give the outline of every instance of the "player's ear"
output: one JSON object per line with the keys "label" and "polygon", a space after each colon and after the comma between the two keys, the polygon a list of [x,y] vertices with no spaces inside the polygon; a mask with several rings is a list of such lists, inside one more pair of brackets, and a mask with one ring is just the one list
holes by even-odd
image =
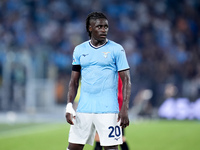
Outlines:
{"label": "player's ear", "polygon": [[91,33],[92,29],[91,25],[89,25],[89,26],[89,30]]}

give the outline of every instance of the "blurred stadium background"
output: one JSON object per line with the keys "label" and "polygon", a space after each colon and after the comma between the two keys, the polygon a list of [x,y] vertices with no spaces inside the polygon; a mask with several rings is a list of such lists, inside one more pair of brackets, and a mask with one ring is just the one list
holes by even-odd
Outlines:
{"label": "blurred stadium background", "polygon": [[108,38],[119,43],[125,48],[127,56],[131,69],[132,92],[130,102],[130,110],[129,114],[131,121],[145,118],[150,119],[156,119],[163,118],[184,120],[189,119],[200,120],[200,24],[200,0],[81,0],[1,0],[0,3],[0,122],[5,123],[28,122],[65,121],[64,115],[65,109],[65,105],[67,101],[66,94],[71,71],[72,54],[74,47],[84,41],[89,39],[85,29],[85,20],[88,14],[92,11],[103,11],[108,17],[110,26]]}
{"label": "blurred stadium background", "polygon": [[[197,0],[111,0],[86,0],[82,1],[76,0],[0,0],[0,110],[1,114],[9,112],[6,116],[11,119],[14,116],[13,112],[17,113],[35,115],[38,113],[60,114],[63,110],[67,100],[66,93],[71,71],[72,54],[74,47],[84,41],[89,39],[85,29],[85,20],[88,14],[92,11],[102,11],[108,16],[110,29],[108,38],[120,43],[125,48],[131,69],[132,91],[130,103],[131,118],[135,118],[139,115],[149,117],[159,117],[158,110],[162,103],[169,98],[175,99],[180,98],[185,98],[180,104],[180,108],[186,108],[191,115],[190,118],[195,118],[195,116],[189,107],[194,108],[200,103],[194,104],[200,96],[200,22],[199,18],[200,10],[200,2]],[[168,111],[169,107],[164,110]],[[185,105],[193,104],[189,106]]]}

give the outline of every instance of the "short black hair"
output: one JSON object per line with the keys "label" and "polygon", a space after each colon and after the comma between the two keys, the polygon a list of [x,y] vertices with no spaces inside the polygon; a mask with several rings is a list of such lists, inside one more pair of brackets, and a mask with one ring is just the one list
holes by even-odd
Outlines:
{"label": "short black hair", "polygon": [[103,13],[99,12],[94,12],[90,13],[87,17],[86,22],[86,30],[88,33],[90,38],[91,38],[91,34],[89,30],[90,20],[94,19],[94,20],[98,19],[103,18],[107,20],[109,20],[107,18]]}

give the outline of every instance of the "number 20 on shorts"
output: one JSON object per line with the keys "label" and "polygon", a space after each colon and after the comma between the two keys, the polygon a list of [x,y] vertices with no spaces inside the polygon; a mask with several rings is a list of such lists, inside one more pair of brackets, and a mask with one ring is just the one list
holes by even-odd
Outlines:
{"label": "number 20 on shorts", "polygon": [[110,126],[108,129],[110,130],[110,134],[107,136],[110,138],[112,138],[116,136],[119,137],[121,135],[121,131],[119,126],[114,126],[116,127]]}

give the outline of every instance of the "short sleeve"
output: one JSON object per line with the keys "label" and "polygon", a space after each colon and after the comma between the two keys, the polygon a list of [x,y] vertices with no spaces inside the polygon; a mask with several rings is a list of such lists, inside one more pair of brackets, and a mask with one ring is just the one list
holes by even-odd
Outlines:
{"label": "short sleeve", "polygon": [[125,51],[122,46],[119,46],[116,51],[116,61],[117,71],[120,71],[125,70],[130,68],[128,64],[128,61],[127,60]]}
{"label": "short sleeve", "polygon": [[73,54],[73,60],[72,65],[80,65],[80,57],[79,52],[77,47],[75,47]]}

